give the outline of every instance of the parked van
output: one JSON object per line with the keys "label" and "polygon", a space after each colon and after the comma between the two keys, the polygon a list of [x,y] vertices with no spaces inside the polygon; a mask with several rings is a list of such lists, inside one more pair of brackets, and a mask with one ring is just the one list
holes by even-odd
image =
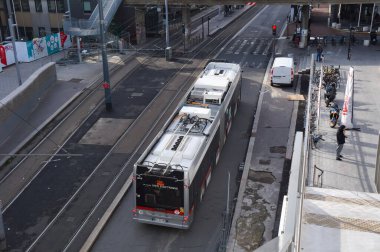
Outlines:
{"label": "parked van", "polygon": [[271,85],[275,84],[282,85],[288,85],[292,86],[293,85],[294,77],[294,63],[293,58],[289,57],[278,57],[274,59],[273,65],[271,71]]}

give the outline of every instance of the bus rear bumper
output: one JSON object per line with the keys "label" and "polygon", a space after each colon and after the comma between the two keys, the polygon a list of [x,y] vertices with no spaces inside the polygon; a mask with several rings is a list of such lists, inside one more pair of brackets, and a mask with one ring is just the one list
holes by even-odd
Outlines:
{"label": "bus rear bumper", "polygon": [[180,229],[185,229],[185,230],[190,228],[190,223],[183,223],[183,221],[179,219],[178,220],[168,219],[153,217],[148,217],[144,218],[140,216],[141,217],[134,217],[133,219],[141,223],[169,227]]}

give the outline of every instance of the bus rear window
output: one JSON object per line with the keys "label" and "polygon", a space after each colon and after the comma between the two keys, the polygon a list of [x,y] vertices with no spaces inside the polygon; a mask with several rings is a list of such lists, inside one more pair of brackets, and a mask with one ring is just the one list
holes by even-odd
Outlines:
{"label": "bus rear window", "polygon": [[137,206],[142,206],[160,209],[170,210],[174,210],[184,206],[183,191],[183,173],[175,175],[182,175],[182,177],[174,176],[173,177],[173,173],[168,176],[159,176],[152,174],[141,174],[136,177],[136,200]]}

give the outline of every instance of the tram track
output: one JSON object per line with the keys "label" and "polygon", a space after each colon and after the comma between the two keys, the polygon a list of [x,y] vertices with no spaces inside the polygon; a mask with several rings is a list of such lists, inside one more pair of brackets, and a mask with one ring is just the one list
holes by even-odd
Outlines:
{"label": "tram track", "polygon": [[[128,178],[133,164],[146,146],[170,116],[179,100],[185,94],[200,71],[199,66],[204,66],[209,58],[233,35],[235,30],[244,25],[249,17],[260,10],[260,8],[254,8],[243,15],[223,32],[219,32],[215,37],[205,43],[200,51],[191,55],[189,59],[185,60],[181,67],[166,81],[166,85],[159,92],[152,101],[132,123],[128,129],[106,153],[93,171],[87,177],[55,215],[50,217],[48,222],[43,231],[33,237],[34,241],[30,244],[23,244],[28,251],[41,251],[45,249],[51,250],[53,240],[58,250],[76,250],[88,233],[104,209]],[[93,100],[90,107],[95,105],[91,112],[87,111],[86,120],[99,108],[104,93],[100,94],[95,95],[98,99]],[[85,210],[80,202],[84,199],[90,200],[94,203],[86,205]],[[73,227],[67,227],[69,218],[74,218],[76,223],[68,223]],[[70,137],[74,136],[79,126],[73,128]],[[65,226],[70,230],[70,235],[62,231]],[[148,58],[143,63],[148,64],[149,59],[157,61],[157,58]],[[73,114],[69,113],[64,121],[72,118]],[[89,104],[81,103],[83,108],[88,108]],[[63,147],[70,138],[68,138],[62,143]],[[59,149],[54,152],[59,153],[63,149]],[[87,121],[82,119],[81,125]],[[44,166],[39,170],[41,171],[46,167]],[[94,94],[99,90],[94,89]],[[78,238],[81,234],[83,238]],[[38,173],[33,178],[37,177]]]}
{"label": "tram track", "polygon": [[[103,91],[101,87],[101,83],[97,83],[84,90],[76,100],[62,111],[59,116],[42,131],[18,153],[22,160],[13,160],[9,165],[16,163],[0,180],[0,196],[3,206],[3,212],[6,212],[7,208],[38,174],[46,165],[41,166],[38,164],[46,164],[54,160],[55,156],[70,156],[69,153],[58,155],[61,148],[67,141],[90,115],[99,107],[104,96]],[[116,82],[113,88],[116,88],[119,82]],[[118,69],[116,69],[110,74],[114,74]],[[82,118],[79,120],[73,120],[73,118]],[[51,157],[46,161],[47,155]],[[78,121],[74,125],[73,121]],[[138,66],[135,64],[132,68]],[[12,191],[8,189],[12,187]],[[91,108],[90,110],[86,108]]]}

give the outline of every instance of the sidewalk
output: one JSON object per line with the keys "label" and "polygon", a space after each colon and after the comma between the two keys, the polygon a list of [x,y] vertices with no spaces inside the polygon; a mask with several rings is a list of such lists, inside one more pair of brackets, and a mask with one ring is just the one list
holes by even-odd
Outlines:
{"label": "sidewalk", "polygon": [[[309,161],[311,175],[314,165],[324,170],[323,179],[323,188],[332,188],[342,190],[347,190],[359,192],[375,192],[374,181],[375,167],[380,118],[380,102],[377,95],[380,91],[380,86],[376,85],[379,74],[380,59],[377,52],[380,46],[371,46],[355,45],[351,46],[352,54],[351,62],[347,60],[347,45],[338,44],[334,46],[329,44],[324,47],[325,60],[324,64],[340,66],[343,78],[336,100],[342,108],[345,89],[345,79],[349,67],[353,66],[355,70],[354,106],[354,127],[360,127],[361,131],[348,131],[348,139],[343,150],[343,161],[335,161],[336,137],[337,128],[331,129],[328,123],[329,112],[322,102],[319,124],[319,132],[323,135],[325,140],[318,143],[318,149],[311,150],[311,157]],[[246,223],[238,222],[236,229],[231,231],[232,238],[236,234],[236,239],[230,243],[229,251],[241,251],[252,250],[277,236],[277,224],[274,220],[276,215],[276,206],[280,211],[282,206],[273,201],[273,196],[279,194],[274,184],[258,183],[254,179],[260,181],[259,174],[255,173],[256,178],[243,177],[241,181],[246,183],[247,190],[241,201],[239,198],[235,210],[241,219],[247,219]],[[300,49],[295,47],[289,35],[287,39],[283,38],[278,39],[276,47],[276,55],[286,56],[290,55],[295,58],[297,72],[301,73],[310,66],[311,54],[316,53],[316,48]],[[341,31],[327,27],[327,16],[326,7],[321,4],[321,8],[313,8],[311,26],[312,36],[332,36],[339,35]],[[308,247],[307,242],[318,236],[323,236],[311,228],[312,232],[301,233],[304,243],[301,247],[305,248],[305,251],[324,251],[329,249],[331,244],[335,242],[333,247],[339,248],[341,238],[332,239],[327,243],[329,237],[325,236]],[[263,137],[266,129],[254,125],[252,130],[256,137],[250,144],[259,145],[262,150],[272,139]],[[267,156],[248,150],[246,163],[250,161],[250,167],[258,169],[263,165],[255,161]],[[320,226],[334,227],[325,223],[338,223],[347,219],[332,216],[320,216]],[[292,135],[289,134],[286,158],[290,158],[288,151],[292,152]],[[284,33],[292,34],[296,25],[291,23]],[[324,212],[330,213],[320,204],[319,209]],[[278,139],[282,137],[273,132],[272,137]],[[251,213],[253,221],[248,222]],[[290,131],[295,131],[291,124]],[[275,170],[272,166],[267,171]],[[286,176],[281,179],[286,182]],[[281,190],[279,196],[282,201]],[[361,220],[371,218],[367,216]],[[320,62],[316,66],[320,68]],[[310,221],[308,218],[302,221]],[[260,118],[259,123],[264,119]],[[285,167],[278,167],[279,170]],[[259,102],[258,111],[261,104]]]}
{"label": "sidewalk", "polygon": [[[342,153],[344,157],[342,162],[335,160],[336,136],[338,125],[334,128],[329,128],[329,110],[322,101],[320,108],[319,133],[322,134],[325,141],[318,142],[318,148],[312,151],[312,167],[316,166],[324,171],[322,187],[362,192],[376,192],[374,181],[380,119],[380,103],[379,99],[380,87],[378,82],[380,59],[377,52],[380,48],[379,46],[373,46],[369,47],[361,46],[356,46],[352,48],[352,56],[351,61],[347,61],[347,49],[337,50],[330,48],[325,48],[326,55],[325,65],[331,65],[340,66],[341,72],[342,80],[338,89],[335,101],[341,110],[343,105],[347,74],[350,67],[354,67],[354,86],[353,123],[354,127],[360,128],[360,131],[348,130],[346,132],[347,137]],[[325,90],[321,90],[322,95]]]}
{"label": "sidewalk", "polygon": [[[370,46],[356,45],[351,47],[352,56],[350,61],[347,60],[348,46],[336,46],[328,45],[324,48],[325,60],[324,65],[331,65],[340,66],[342,80],[337,91],[337,95],[335,102],[342,108],[345,90],[347,73],[351,65],[354,69],[354,103],[353,107],[354,113],[353,121],[354,127],[359,127],[362,131],[346,131],[348,137],[343,150],[343,161],[335,161],[336,137],[337,125],[334,129],[329,127],[329,108],[326,108],[323,102],[320,106],[319,131],[325,140],[318,143],[318,149],[312,150],[312,167],[316,166],[325,171],[323,175],[323,188],[334,188],[342,190],[346,190],[364,192],[375,192],[374,180],[376,157],[380,119],[380,103],[379,98],[380,88],[377,84],[378,81],[380,60],[378,53],[380,46]],[[317,28],[320,35],[323,35],[323,25]],[[327,27],[327,32],[331,32],[332,28]],[[322,24],[328,24],[321,19]],[[318,62],[316,67],[321,68]],[[322,95],[325,90],[321,90]]]}

